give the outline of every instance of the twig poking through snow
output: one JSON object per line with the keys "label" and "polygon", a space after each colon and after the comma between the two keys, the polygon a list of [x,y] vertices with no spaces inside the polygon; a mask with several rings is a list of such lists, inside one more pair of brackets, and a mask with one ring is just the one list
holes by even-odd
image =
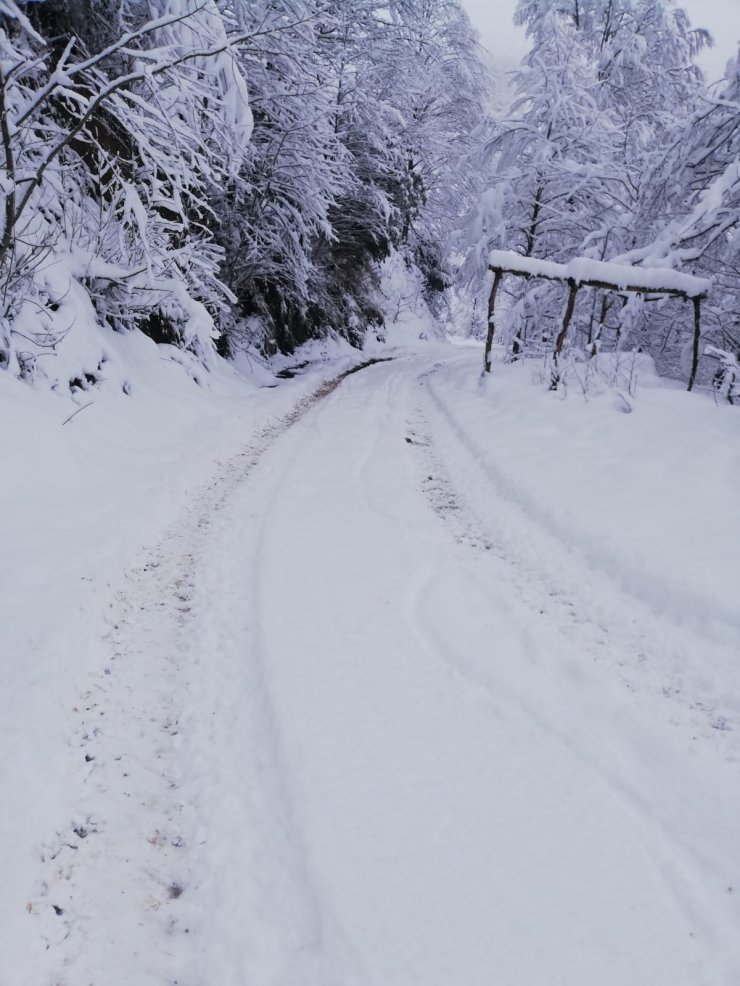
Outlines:
{"label": "twig poking through snow", "polygon": [[62,426],[66,425],[70,421],[78,414],[83,410],[96,402],[92,401],[80,407],[74,412],[66,419],[62,422]]}

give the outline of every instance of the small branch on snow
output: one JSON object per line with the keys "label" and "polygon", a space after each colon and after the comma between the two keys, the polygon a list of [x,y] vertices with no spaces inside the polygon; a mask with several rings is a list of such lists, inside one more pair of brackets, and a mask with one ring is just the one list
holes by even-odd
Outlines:
{"label": "small branch on snow", "polygon": [[81,406],[66,419],[62,422],[62,426],[66,425],[70,421],[78,414],[87,407],[91,406],[96,402],[93,401]]}

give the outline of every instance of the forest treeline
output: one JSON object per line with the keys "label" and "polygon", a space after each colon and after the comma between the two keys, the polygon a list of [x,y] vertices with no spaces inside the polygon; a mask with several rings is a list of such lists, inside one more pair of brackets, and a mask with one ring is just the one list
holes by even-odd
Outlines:
{"label": "forest treeline", "polygon": [[[491,248],[559,262],[581,257],[680,269],[712,280],[704,311],[704,378],[715,364],[733,374],[740,342],[740,60],[728,64],[725,81],[709,88],[694,60],[710,39],[670,0],[520,0],[516,16],[532,47],[511,80],[512,105],[500,113],[473,29],[458,0],[0,0],[0,280],[0,367],[28,380],[53,375],[45,358],[73,351],[88,321],[117,332],[140,330],[155,340],[189,350],[203,361],[244,348],[284,352],[331,331],[360,346],[368,329],[382,324],[381,263],[395,253],[414,273],[428,297],[482,297]],[[682,374],[692,326],[679,301],[592,291],[583,291],[573,317],[572,346],[593,352],[635,345],[652,352],[665,372]],[[502,331],[514,356],[552,336],[563,309],[563,289],[540,281],[506,285]],[[84,387],[91,373],[80,341],[75,384]]]}
{"label": "forest treeline", "polygon": [[28,378],[43,369],[42,355],[56,350],[80,319],[78,286],[82,286],[99,322],[120,331],[134,328],[205,357],[213,342],[223,355],[246,343],[265,351],[288,350],[331,329],[359,345],[368,327],[383,321],[378,294],[379,262],[396,250],[419,269],[430,292],[446,287],[442,253],[447,231],[472,201],[471,168],[464,164],[487,89],[469,19],[453,0],[162,0],[45,0],[27,3],[4,0],[0,6],[0,98],[3,217],[0,260],[4,310],[0,331],[0,362]]}

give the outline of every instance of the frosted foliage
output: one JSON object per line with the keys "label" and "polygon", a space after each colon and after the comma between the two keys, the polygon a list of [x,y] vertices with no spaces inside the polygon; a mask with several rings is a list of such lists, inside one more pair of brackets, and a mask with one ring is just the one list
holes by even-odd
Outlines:
{"label": "frosted foliage", "polygon": [[[236,53],[228,46],[227,27],[215,1],[185,0],[194,14],[190,17],[158,30],[155,35],[158,48],[164,49],[169,57],[182,55],[192,51],[203,50],[204,54],[188,63],[188,74],[192,81],[198,79],[204,99],[194,101],[188,98],[181,79],[174,80],[170,92],[162,95],[163,106],[171,109],[175,116],[186,113],[190,116],[188,122],[193,131],[206,133],[211,141],[217,141],[227,157],[230,170],[238,170],[254,126],[249,100],[247,82],[239,67]],[[183,0],[168,0],[162,13],[176,16],[182,13]]]}
{"label": "frosted foliage", "polygon": [[320,5],[289,0],[267,0],[249,5],[233,4],[235,23],[242,29],[260,32],[238,57],[249,83],[256,121],[247,163],[218,210],[226,216],[219,235],[226,252],[225,276],[246,320],[230,335],[234,347],[254,344],[288,350],[311,336],[337,331],[356,343],[384,317],[379,275],[381,261],[397,248],[423,269],[429,283],[442,284],[441,260],[448,229],[472,200],[471,170],[460,164],[470,150],[484,83],[472,30],[458,3],[428,0],[380,5],[372,0],[334,2]]}

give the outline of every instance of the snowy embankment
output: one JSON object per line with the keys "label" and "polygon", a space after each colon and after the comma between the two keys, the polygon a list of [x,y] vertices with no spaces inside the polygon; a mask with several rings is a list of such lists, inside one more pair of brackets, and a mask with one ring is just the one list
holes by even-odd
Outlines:
{"label": "snowy embankment", "polygon": [[11,383],[3,399],[24,409],[12,478],[1,492],[15,571],[4,569],[2,732],[4,881],[0,914],[8,943],[0,961],[2,986],[52,984],[224,986],[486,986],[494,973],[501,986],[734,986],[740,976],[737,833],[740,694],[735,641],[740,609],[731,589],[739,549],[733,498],[740,482],[737,411],[661,386],[640,385],[631,415],[617,411],[609,394],[585,402],[572,388],[566,401],[531,385],[529,366],[500,367],[480,384],[480,353],[434,344],[326,386],[321,381],[347,367],[349,358],[271,390],[218,370],[207,389],[195,389],[178,368],[150,363],[132,397],[105,397],[62,427],[59,403]]}

